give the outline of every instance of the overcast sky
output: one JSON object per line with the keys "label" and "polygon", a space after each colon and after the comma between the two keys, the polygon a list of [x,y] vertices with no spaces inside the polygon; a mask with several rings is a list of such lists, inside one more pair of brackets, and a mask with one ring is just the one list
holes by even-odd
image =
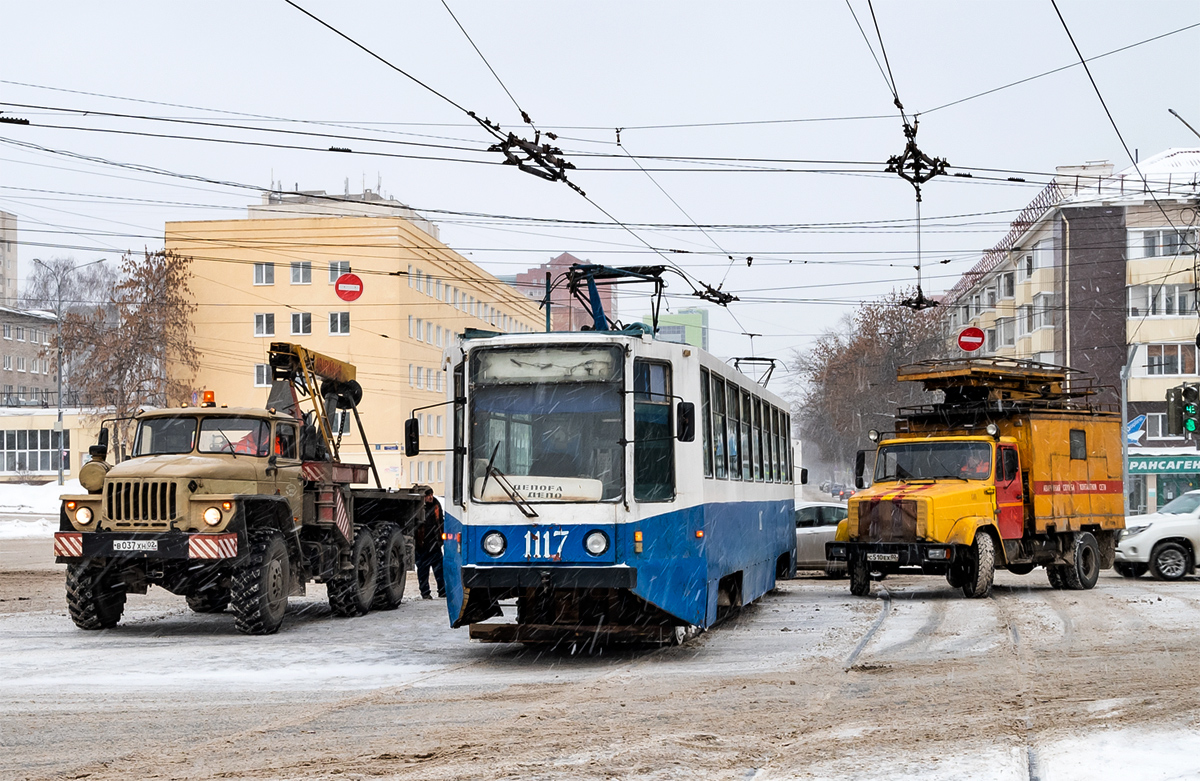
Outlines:
{"label": "overcast sky", "polygon": [[[256,188],[377,189],[429,214],[447,243],[495,274],[513,274],[563,252],[612,265],[666,262],[644,246],[673,249],[668,258],[699,280],[740,296],[727,313],[712,307],[713,351],[726,356],[751,354],[750,331],[756,354],[784,357],[863,301],[914,282],[914,190],[882,167],[905,143],[890,89],[850,9],[881,56],[866,1],[752,3],[448,3],[517,102],[580,169],[569,174],[596,206],[566,187],[496,164],[490,136],[449,101],[528,136],[517,109],[440,0],[402,3],[297,0],[300,5],[449,99],[437,97],[282,1],[213,2],[5,3],[0,68],[0,115],[29,118],[31,126],[0,124],[0,208],[20,216],[22,277],[36,257],[117,258],[126,248],[161,247],[164,221],[229,218],[259,198],[253,190],[157,175],[64,156],[64,152]],[[926,185],[923,209],[927,293],[943,292],[1007,231],[1007,222],[1045,185],[1056,166],[1108,159],[1123,169],[1129,162],[1083,69],[1078,66],[951,106],[943,105],[1078,61],[1051,2],[879,2],[875,10],[895,85],[906,111],[921,115],[919,146],[974,179],[944,177]],[[1200,128],[1199,26],[1089,63],[1124,139],[1143,159],[1164,149],[1200,145],[1169,107]],[[1198,2],[1060,2],[1059,6],[1083,54],[1089,58],[1200,23]],[[527,218],[610,221],[598,206],[623,223],[752,225],[735,230],[596,227],[439,214],[436,210]],[[228,128],[66,113],[49,107],[238,124]],[[685,281],[670,277],[671,309],[696,304]],[[760,159],[773,162],[631,160],[626,155]],[[124,135],[100,130],[225,139],[235,143]],[[246,144],[309,146],[317,151]],[[641,303],[622,301],[628,317]]]}

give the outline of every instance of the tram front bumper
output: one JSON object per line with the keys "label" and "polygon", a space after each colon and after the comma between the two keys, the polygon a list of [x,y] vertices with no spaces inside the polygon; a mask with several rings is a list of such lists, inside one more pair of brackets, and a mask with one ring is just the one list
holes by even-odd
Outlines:
{"label": "tram front bumper", "polygon": [[637,569],[626,566],[557,566],[553,567],[525,566],[487,566],[465,565],[461,568],[464,588],[489,588],[493,589],[516,588],[538,588],[590,589],[597,588],[631,589],[637,586]]}

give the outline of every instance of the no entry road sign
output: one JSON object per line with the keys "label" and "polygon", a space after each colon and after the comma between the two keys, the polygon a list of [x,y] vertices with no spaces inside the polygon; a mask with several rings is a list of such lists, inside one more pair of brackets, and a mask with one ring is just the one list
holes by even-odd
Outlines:
{"label": "no entry road sign", "polygon": [[985,334],[983,330],[977,327],[967,327],[960,332],[957,342],[960,349],[966,352],[972,352],[978,350],[983,346],[985,339]]}
{"label": "no entry road sign", "polygon": [[335,283],[336,294],[343,300],[348,301],[353,301],[357,299],[361,296],[363,289],[363,284],[361,279],[356,275],[352,273],[346,273],[338,277]]}

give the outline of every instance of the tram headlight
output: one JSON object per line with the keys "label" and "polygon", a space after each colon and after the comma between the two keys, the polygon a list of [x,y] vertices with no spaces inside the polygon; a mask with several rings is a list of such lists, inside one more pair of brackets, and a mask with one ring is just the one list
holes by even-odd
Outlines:
{"label": "tram headlight", "polygon": [[91,509],[87,507],[79,507],[75,513],[74,518],[77,523],[82,526],[87,526],[93,521],[93,513]]}
{"label": "tram headlight", "polygon": [[601,531],[597,530],[589,533],[585,538],[585,547],[588,552],[593,555],[601,555],[609,548],[609,540],[606,534]]}
{"label": "tram headlight", "polygon": [[206,523],[211,526],[216,526],[220,524],[222,520],[222,515],[220,509],[216,507],[208,507],[203,514],[203,518]]}
{"label": "tram headlight", "polygon": [[498,556],[502,555],[506,548],[506,541],[503,535],[493,530],[484,536],[482,542],[482,546],[485,552],[492,556]]}

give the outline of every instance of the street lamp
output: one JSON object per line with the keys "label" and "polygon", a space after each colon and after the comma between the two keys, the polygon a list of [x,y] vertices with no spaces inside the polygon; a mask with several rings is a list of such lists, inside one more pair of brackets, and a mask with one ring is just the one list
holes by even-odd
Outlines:
{"label": "street lamp", "polygon": [[34,258],[33,262],[43,267],[54,276],[56,283],[56,295],[57,303],[55,312],[57,328],[57,363],[56,367],[57,383],[57,417],[56,430],[59,435],[58,442],[58,483],[61,487],[64,483],[63,463],[66,452],[64,445],[63,412],[62,396],[63,390],[63,355],[62,322],[63,310],[62,288],[63,278],[67,273],[76,271],[87,266],[103,263],[106,259],[99,260],[57,271],[38,258]]}

